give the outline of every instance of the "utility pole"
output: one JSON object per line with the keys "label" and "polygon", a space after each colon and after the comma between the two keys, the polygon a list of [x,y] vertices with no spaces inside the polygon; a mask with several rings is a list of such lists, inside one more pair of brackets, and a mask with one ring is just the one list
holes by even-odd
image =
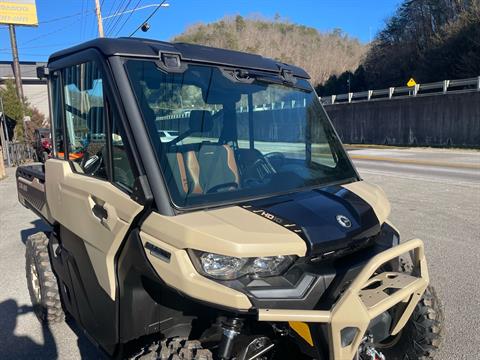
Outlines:
{"label": "utility pole", "polygon": [[98,28],[99,37],[104,37],[103,23],[102,18],[100,5],[99,0],[95,0],[95,9],[97,18]]}
{"label": "utility pole", "polygon": [[16,39],[15,27],[13,24],[9,24],[9,29],[13,60],[13,67],[15,80],[16,88],[17,95],[22,104],[24,99],[23,92],[20,67],[19,61],[17,44]]}
{"label": "utility pole", "polygon": [[[3,148],[3,152],[6,154],[7,160],[7,166],[10,167],[11,165],[11,161],[9,151],[9,139],[8,132],[5,115],[4,111],[3,100],[0,96],[0,134],[1,144]],[[0,161],[3,166],[3,156],[0,151]],[[0,177],[1,179],[1,175],[0,173]]]}

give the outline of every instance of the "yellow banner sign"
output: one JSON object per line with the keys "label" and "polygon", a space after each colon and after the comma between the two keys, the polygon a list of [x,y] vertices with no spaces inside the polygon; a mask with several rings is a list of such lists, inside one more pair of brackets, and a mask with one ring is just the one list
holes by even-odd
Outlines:
{"label": "yellow banner sign", "polygon": [[7,24],[37,26],[38,24],[37,14],[35,0],[0,0],[0,23]]}

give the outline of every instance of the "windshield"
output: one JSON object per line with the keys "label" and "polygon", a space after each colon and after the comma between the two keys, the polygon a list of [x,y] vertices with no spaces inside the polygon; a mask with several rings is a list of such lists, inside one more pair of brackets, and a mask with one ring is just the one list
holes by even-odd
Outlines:
{"label": "windshield", "polygon": [[167,187],[176,206],[187,207],[236,202],[253,197],[261,197],[355,179],[356,174],[337,137],[315,93],[307,81],[302,79],[287,82],[278,75],[267,74],[263,76],[234,76],[235,70],[227,70],[216,67],[190,64],[182,73],[168,73],[158,67],[154,61],[142,60],[126,60],[126,68],[165,179]]}

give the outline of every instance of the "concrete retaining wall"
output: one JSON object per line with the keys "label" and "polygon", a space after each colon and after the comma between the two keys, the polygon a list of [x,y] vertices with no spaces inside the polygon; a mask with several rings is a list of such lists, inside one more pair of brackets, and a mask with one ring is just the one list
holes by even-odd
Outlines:
{"label": "concrete retaining wall", "polygon": [[401,99],[383,100],[345,104],[327,105],[326,109],[336,129],[344,143],[388,144],[399,145],[449,146],[468,147],[480,147],[480,92],[467,92],[461,93],[441,95],[412,97]]}

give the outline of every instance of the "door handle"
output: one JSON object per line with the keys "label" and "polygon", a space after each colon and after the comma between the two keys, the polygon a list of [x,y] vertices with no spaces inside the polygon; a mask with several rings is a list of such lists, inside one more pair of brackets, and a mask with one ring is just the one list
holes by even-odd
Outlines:
{"label": "door handle", "polygon": [[117,222],[118,218],[115,207],[112,206],[105,201],[96,197],[91,195],[89,200],[91,207],[92,215],[99,220],[100,224],[110,231],[114,231],[113,230]]}
{"label": "door handle", "polygon": [[104,207],[104,206],[97,203],[92,207],[92,212],[94,215],[96,217],[102,221],[108,219],[108,212]]}

